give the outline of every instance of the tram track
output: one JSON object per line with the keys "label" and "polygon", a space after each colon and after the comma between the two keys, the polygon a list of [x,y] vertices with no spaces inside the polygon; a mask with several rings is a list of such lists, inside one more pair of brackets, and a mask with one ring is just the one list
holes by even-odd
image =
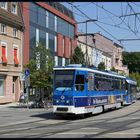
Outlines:
{"label": "tram track", "polygon": [[[99,115],[91,116],[93,117],[89,117],[89,120],[84,120],[88,118],[86,118],[81,120],[67,120],[63,122],[60,122],[52,124],[42,124],[42,121],[43,122],[48,120],[42,120],[34,121],[26,123],[9,125],[4,127],[0,127],[0,129],[5,129],[7,130],[0,131],[0,135],[6,134],[9,133],[14,133],[16,129],[16,133],[20,133],[20,132],[39,129],[44,128],[54,127],[61,126],[59,127],[63,128],[63,125],[68,125],[73,123],[75,126],[75,128],[63,129],[59,130],[55,129],[50,132],[41,133],[33,136],[25,136],[28,137],[41,137],[50,136],[56,134],[58,134],[64,132],[68,132],[68,131],[80,129],[84,127],[92,127],[93,125],[94,124],[86,125],[89,121],[90,124],[92,120],[91,119]],[[109,121],[122,118],[123,117],[127,117],[133,114],[133,115],[139,112],[140,110],[140,109],[139,109],[129,113],[116,117],[106,119],[99,119],[102,122],[95,122],[94,125],[94,126],[98,126],[98,127],[102,128],[102,124],[108,121]],[[114,127],[114,129],[108,129],[105,131],[98,133],[100,134],[86,135],[86,137],[90,137],[102,135],[108,133],[115,132],[117,129],[117,131],[122,130],[122,126],[124,125],[119,125],[118,127]],[[132,121],[125,124],[128,125],[134,123],[138,121],[138,119],[133,119],[135,120],[130,120]],[[80,126],[81,122],[87,122],[84,126]],[[49,118],[48,121],[51,120],[56,119],[57,121],[57,118],[52,118],[54,119]],[[26,127],[23,125],[33,125],[32,127],[26,126]],[[38,124],[40,125],[38,126],[33,126],[36,125]],[[14,127],[17,127],[15,130]],[[110,112],[113,113],[113,112],[114,111]],[[108,111],[107,113],[109,113]],[[105,114],[104,112],[103,114]],[[102,115],[101,113],[100,115]],[[41,124],[38,123],[40,123],[41,122]],[[97,120],[98,121],[98,118]]]}

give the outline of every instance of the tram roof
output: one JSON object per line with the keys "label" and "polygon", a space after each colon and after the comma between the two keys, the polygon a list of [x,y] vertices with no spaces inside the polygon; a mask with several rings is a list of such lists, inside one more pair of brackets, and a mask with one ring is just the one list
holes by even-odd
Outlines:
{"label": "tram roof", "polygon": [[126,81],[131,84],[133,85],[137,85],[137,82],[135,80],[128,78],[126,78]]}
{"label": "tram roof", "polygon": [[102,74],[115,77],[121,78],[125,78],[127,77],[116,74],[111,73],[102,71],[89,68],[83,67],[69,67],[65,66],[67,67],[56,67],[52,69],[55,70],[77,70],[84,71],[82,70],[92,72],[100,74]]}

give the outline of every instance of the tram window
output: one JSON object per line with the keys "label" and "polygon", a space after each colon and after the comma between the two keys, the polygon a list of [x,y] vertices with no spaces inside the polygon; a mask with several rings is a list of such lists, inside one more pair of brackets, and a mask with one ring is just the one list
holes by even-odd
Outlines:
{"label": "tram window", "polygon": [[95,90],[99,91],[103,91],[112,90],[111,84],[111,80],[110,79],[106,79],[97,77],[95,77]]}
{"label": "tram window", "polygon": [[76,91],[83,91],[84,90],[84,86],[85,80],[84,75],[76,75],[75,86]]}

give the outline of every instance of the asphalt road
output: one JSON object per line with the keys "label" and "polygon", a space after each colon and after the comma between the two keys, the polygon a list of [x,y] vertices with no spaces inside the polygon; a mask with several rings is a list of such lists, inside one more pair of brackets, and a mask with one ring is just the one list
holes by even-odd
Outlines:
{"label": "asphalt road", "polygon": [[0,105],[0,138],[136,138],[140,137],[140,100],[137,101],[137,102],[131,105],[124,107],[120,109],[111,111],[107,111],[107,112],[82,119],[77,118],[73,117],[57,117],[52,113],[52,109],[34,109],[20,108],[16,105],[10,104],[12,105]]}

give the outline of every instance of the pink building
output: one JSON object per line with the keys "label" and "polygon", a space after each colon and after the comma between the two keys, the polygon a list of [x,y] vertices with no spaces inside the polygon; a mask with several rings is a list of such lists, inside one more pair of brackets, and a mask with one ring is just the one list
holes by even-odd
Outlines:
{"label": "pink building", "polygon": [[113,67],[117,70],[119,74],[122,74],[129,75],[129,71],[127,67],[128,66],[123,66],[122,61],[122,56],[123,48],[122,46],[118,44],[113,42],[114,41],[106,37],[99,33],[95,33],[94,36],[96,49],[97,48],[101,50],[106,53],[110,54],[111,56],[111,67]]}

